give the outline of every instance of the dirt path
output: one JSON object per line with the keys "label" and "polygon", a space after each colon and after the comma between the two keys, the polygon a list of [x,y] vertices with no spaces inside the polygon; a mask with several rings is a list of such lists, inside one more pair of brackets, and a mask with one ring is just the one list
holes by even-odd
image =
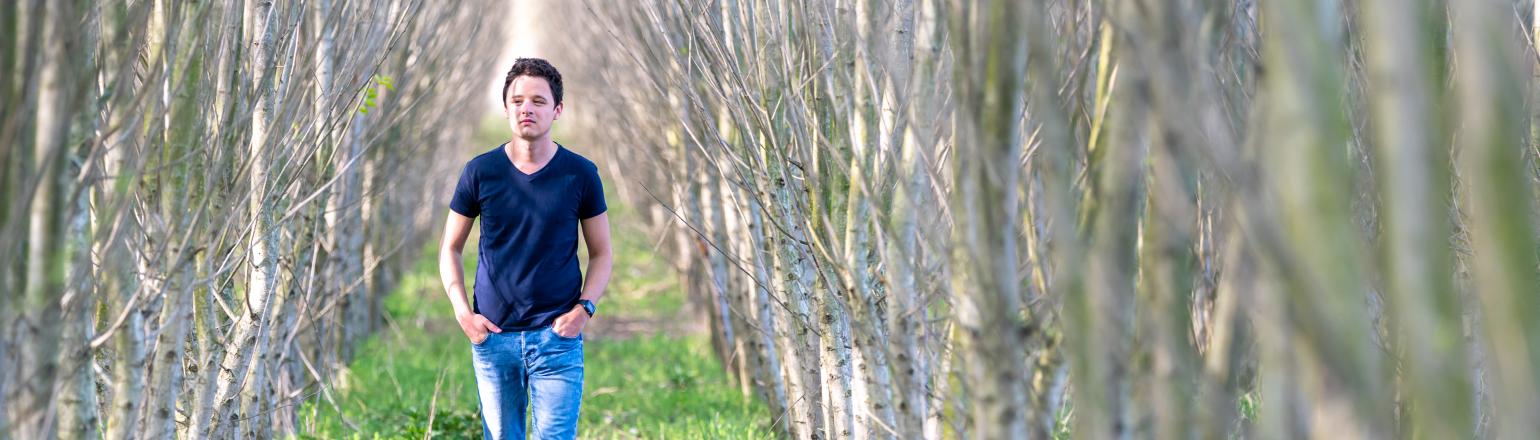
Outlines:
{"label": "dirt path", "polygon": [[681,311],[677,316],[666,318],[597,315],[588,324],[585,330],[585,338],[617,340],[641,336],[648,336],[660,332],[666,336],[677,337],[706,333],[706,324],[702,318],[703,314]]}

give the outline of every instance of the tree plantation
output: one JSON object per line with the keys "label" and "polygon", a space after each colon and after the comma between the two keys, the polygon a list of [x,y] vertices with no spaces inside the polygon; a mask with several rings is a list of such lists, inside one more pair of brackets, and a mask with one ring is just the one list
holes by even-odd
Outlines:
{"label": "tree plantation", "polygon": [[0,262],[0,337],[0,438],[267,438],[294,433],[295,408],[305,401],[325,401],[361,340],[381,323],[379,292],[387,291],[441,222],[439,182],[453,177],[458,158],[433,154],[436,147],[464,143],[470,136],[458,106],[480,97],[481,72],[496,71],[491,58],[474,55],[499,49],[488,4],[384,0],[0,1],[1,145],[5,145],[0,180]]}
{"label": "tree plantation", "polygon": [[[308,436],[299,407],[336,407],[365,341],[394,323],[382,303],[440,238],[450,192],[469,152],[493,148],[472,137],[497,95],[506,47],[533,40],[565,76],[570,99],[554,136],[597,162],[613,205],[635,208],[616,228],[647,231],[654,257],[672,269],[734,390],[768,407],[770,435],[788,438],[1524,438],[1540,431],[1540,7],[1532,0],[663,0],[518,3],[418,0],[15,0],[0,8],[0,438],[262,438]],[[437,400],[432,405],[475,411],[476,400]],[[600,301],[596,324],[621,314]],[[626,357],[626,345],[611,345],[605,356]]]}
{"label": "tree plantation", "polygon": [[655,205],[653,221],[675,244],[664,248],[711,319],[715,350],[743,387],[768,402],[783,434],[798,438],[1231,438],[1524,437],[1540,430],[1540,260],[1536,256],[1537,32],[1538,12],[1529,0],[1361,0],[709,1],[650,0],[617,5],[586,5],[584,46],[616,46],[617,50],[573,52],[566,64],[607,66],[591,73],[610,86],[600,127],[625,196],[638,206]]}

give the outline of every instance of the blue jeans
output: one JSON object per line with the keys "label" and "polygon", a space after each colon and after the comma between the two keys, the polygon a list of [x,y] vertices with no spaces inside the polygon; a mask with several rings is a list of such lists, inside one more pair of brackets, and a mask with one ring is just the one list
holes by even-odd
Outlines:
{"label": "blue jeans", "polygon": [[533,434],[528,438],[543,439],[575,439],[583,385],[583,337],[564,338],[548,326],[530,330],[490,333],[484,341],[472,345],[474,370],[477,382],[485,439],[525,439],[525,414],[529,403],[533,403]]}

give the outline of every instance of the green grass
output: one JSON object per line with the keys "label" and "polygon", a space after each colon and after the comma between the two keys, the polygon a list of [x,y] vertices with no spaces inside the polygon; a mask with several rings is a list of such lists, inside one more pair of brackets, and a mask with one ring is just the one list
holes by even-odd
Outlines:
{"label": "green grass", "polygon": [[[452,312],[437,279],[435,250],[429,250],[385,302],[390,325],[365,343],[345,376],[338,379],[335,406],[317,395],[301,408],[301,437],[326,439],[423,438],[430,425],[435,438],[480,438],[481,427],[468,343],[452,319]],[[580,438],[617,439],[644,438],[769,438],[771,417],[763,402],[745,397],[732,387],[703,334],[672,338],[661,334],[620,339],[590,338],[586,343],[584,397],[579,427]],[[652,244],[639,233],[616,233],[616,271],[607,295],[601,302],[602,313],[615,317],[660,319],[674,316],[685,302],[668,267],[651,259]],[[474,269],[474,244],[467,244],[467,273]]]}
{"label": "green grass", "polygon": [[[654,258],[647,258],[642,252],[651,253],[652,243],[645,243],[640,234],[620,233],[611,238],[617,251],[611,282],[599,305],[605,315],[629,318],[660,320],[674,318],[684,308],[685,296],[678,291],[677,280],[670,267]],[[586,261],[586,255],[580,255],[580,261]]]}
{"label": "green grass", "polygon": [[770,438],[768,411],[760,401],[745,398],[729,385],[726,376],[709,351],[709,345],[703,336],[677,338],[656,335],[626,340],[592,341],[587,347],[584,408],[580,423],[583,438]]}

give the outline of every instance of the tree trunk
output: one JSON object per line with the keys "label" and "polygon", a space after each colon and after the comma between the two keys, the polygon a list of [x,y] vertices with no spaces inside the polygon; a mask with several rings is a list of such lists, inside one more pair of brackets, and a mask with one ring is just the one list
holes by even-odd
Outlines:
{"label": "tree trunk", "polygon": [[1376,173],[1383,191],[1383,237],[1381,266],[1386,274],[1386,295],[1397,323],[1394,332],[1404,376],[1407,411],[1401,414],[1402,425],[1411,427],[1400,435],[1433,438],[1467,437],[1474,431],[1470,413],[1472,403],[1465,351],[1459,341],[1438,336],[1462,333],[1462,307],[1449,269],[1454,263],[1445,240],[1454,233],[1441,195],[1449,193],[1447,137],[1435,84],[1445,83],[1442,69],[1433,69],[1436,46],[1429,28],[1439,26],[1445,21],[1434,17],[1433,1],[1415,1],[1410,4],[1377,0],[1365,2],[1360,18],[1365,31],[1370,87],[1377,99],[1370,101],[1379,162]]}
{"label": "tree trunk", "polygon": [[[1392,410],[1378,346],[1366,297],[1371,294],[1362,274],[1364,244],[1359,238],[1348,188],[1353,188],[1356,167],[1341,150],[1352,141],[1348,117],[1340,103],[1347,91],[1340,61],[1334,57],[1316,57],[1308,54],[1340,51],[1338,21],[1321,17],[1322,10],[1334,15],[1341,5],[1334,1],[1262,4],[1271,24],[1298,30],[1298,38],[1267,39],[1262,54],[1269,64],[1303,66],[1268,75],[1263,85],[1269,104],[1261,128],[1271,144],[1261,154],[1269,162],[1265,174],[1276,194],[1276,219],[1258,219],[1277,222],[1270,228],[1294,246],[1290,256],[1280,258],[1274,275],[1279,284],[1283,317],[1290,327],[1287,346],[1300,361],[1318,358],[1320,363],[1298,369],[1300,382],[1296,384],[1319,399],[1310,417],[1319,434],[1359,435],[1390,430]],[[1331,410],[1339,404],[1353,411]]]}
{"label": "tree trunk", "polygon": [[80,16],[74,2],[38,3],[31,6],[41,9],[40,27],[41,51],[37,77],[36,133],[33,138],[31,167],[37,183],[27,206],[27,242],[20,318],[16,324],[18,328],[17,377],[27,379],[17,384],[16,397],[6,411],[13,420],[12,430],[21,438],[54,436],[55,423],[53,386],[59,370],[61,296],[66,288],[66,246],[50,245],[67,239],[63,233],[69,207],[67,201],[71,191],[63,172],[72,157],[67,142],[68,129],[75,110],[78,82],[72,56],[79,42],[70,36]]}
{"label": "tree trunk", "polygon": [[967,362],[965,381],[974,397],[972,414],[974,435],[986,439],[1026,438],[1026,417],[1025,338],[1031,330],[1019,315],[1022,306],[1018,292],[1015,225],[1020,224],[1015,190],[1022,137],[1018,121],[1023,111],[1020,79],[1025,75],[1026,39],[1017,34],[1026,7],[1010,0],[958,5],[952,28],[955,53],[959,55],[953,86],[958,93],[954,135],[959,154],[955,157],[953,205],[954,246],[952,250],[953,290],[958,293],[957,322],[962,332]]}
{"label": "tree trunk", "polygon": [[223,437],[236,435],[242,415],[237,413],[241,388],[246,382],[252,365],[260,355],[272,304],[273,290],[278,279],[276,255],[278,237],[274,213],[269,205],[270,131],[273,94],[271,61],[276,26],[270,16],[274,9],[271,0],[247,0],[245,16],[249,18],[254,39],[251,43],[254,92],[255,98],[249,146],[251,164],[247,176],[251,194],[247,209],[253,226],[248,251],[248,274],[242,311],[218,371],[216,391],[213,396],[211,416],[194,419],[191,431],[200,437],[212,436]]}
{"label": "tree trunk", "polygon": [[787,324],[774,301],[772,290],[779,285],[772,270],[774,262],[773,247],[766,236],[766,226],[762,207],[756,203],[749,203],[749,233],[744,245],[748,246],[739,255],[752,255],[753,276],[757,281],[752,285],[755,320],[763,331],[757,333],[756,345],[761,352],[755,354],[764,358],[760,363],[764,368],[770,386],[765,392],[771,412],[780,422],[781,432],[790,435],[797,432],[791,429],[793,421],[788,418],[794,405],[788,397],[797,390],[793,388],[790,372],[791,368],[782,360],[783,356],[796,356],[788,351],[789,345],[784,336],[789,334],[781,331]]}
{"label": "tree trunk", "polygon": [[1530,64],[1530,54],[1520,52],[1518,25],[1508,3],[1493,0],[1450,1],[1454,49],[1454,65],[1460,66],[1455,81],[1459,119],[1459,165],[1462,206],[1467,209],[1475,293],[1480,303],[1487,347],[1486,356],[1493,361],[1494,372],[1489,373],[1500,385],[1493,388],[1493,405],[1497,411],[1495,437],[1520,436],[1540,430],[1540,397],[1533,392],[1540,383],[1540,320],[1534,319],[1533,311],[1540,310],[1540,300],[1533,291],[1540,282],[1533,218],[1533,195],[1521,149],[1526,131],[1522,97],[1523,65]]}

